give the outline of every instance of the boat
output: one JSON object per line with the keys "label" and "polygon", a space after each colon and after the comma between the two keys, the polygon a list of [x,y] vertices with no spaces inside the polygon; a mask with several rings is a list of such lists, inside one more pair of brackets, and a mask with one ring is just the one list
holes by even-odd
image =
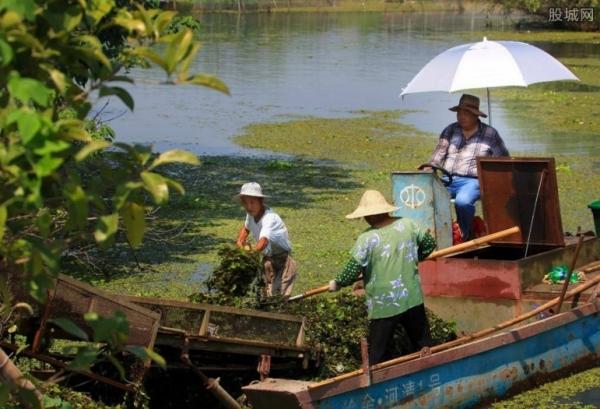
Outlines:
{"label": "boat", "polygon": [[[595,286],[584,305],[540,319],[541,313],[557,305],[559,297],[522,316],[486,330],[431,348],[431,355],[413,354],[369,367],[364,361],[361,369],[319,382],[269,378],[243,388],[253,409],[282,408],[288,409],[431,408],[468,408],[498,399],[531,387],[539,382],[559,377],[597,364],[600,357],[600,301],[597,297],[600,287],[600,274],[566,294],[565,299],[581,294]],[[537,316],[537,321],[514,325],[518,321],[523,321]],[[505,326],[506,330],[494,334]]]}

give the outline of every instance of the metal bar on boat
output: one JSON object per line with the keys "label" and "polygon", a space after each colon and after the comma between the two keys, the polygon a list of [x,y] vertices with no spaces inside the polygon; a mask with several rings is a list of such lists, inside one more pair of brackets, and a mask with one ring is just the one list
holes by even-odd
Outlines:
{"label": "metal bar on boat", "polygon": [[559,313],[561,309],[565,294],[570,283],[570,280],[575,267],[580,250],[583,242],[584,236],[580,234],[577,244],[573,258],[566,276],[564,282],[556,309],[557,313]]}

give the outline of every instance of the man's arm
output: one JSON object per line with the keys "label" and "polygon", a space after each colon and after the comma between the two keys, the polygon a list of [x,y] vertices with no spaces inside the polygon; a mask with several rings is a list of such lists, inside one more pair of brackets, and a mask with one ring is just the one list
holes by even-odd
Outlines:
{"label": "man's arm", "polygon": [[442,132],[438,141],[438,143],[431,157],[430,158],[429,163],[433,164],[437,166],[442,166],[443,163],[447,155],[448,149],[450,144],[450,140],[451,126],[447,126]]}
{"label": "man's arm", "polygon": [[503,141],[498,132],[496,132],[496,143],[491,147],[492,151],[492,156],[497,156],[501,157],[504,156],[508,156],[510,155]]}
{"label": "man's arm", "polygon": [[244,225],[240,230],[237,238],[236,245],[238,248],[242,248],[246,244],[249,233],[249,231]]}
{"label": "man's arm", "polygon": [[255,250],[260,252],[261,251],[265,249],[268,246],[269,242],[268,238],[266,237],[261,237],[258,241],[255,247]]}

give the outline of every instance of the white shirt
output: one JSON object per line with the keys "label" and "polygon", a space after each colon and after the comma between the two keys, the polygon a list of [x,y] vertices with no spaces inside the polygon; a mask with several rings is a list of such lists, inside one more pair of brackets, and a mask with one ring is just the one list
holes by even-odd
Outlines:
{"label": "white shirt", "polygon": [[264,237],[268,239],[268,245],[263,250],[263,254],[269,256],[291,251],[291,243],[288,236],[288,232],[286,227],[280,216],[267,207],[261,219],[257,222],[247,213],[244,227],[250,231],[257,242]]}

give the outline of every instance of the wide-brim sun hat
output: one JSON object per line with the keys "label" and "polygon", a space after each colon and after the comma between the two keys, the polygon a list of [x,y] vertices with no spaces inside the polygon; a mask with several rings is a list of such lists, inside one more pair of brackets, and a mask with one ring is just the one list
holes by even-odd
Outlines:
{"label": "wide-brim sun hat", "polygon": [[372,215],[385,214],[398,210],[399,208],[388,203],[383,194],[375,190],[366,190],[360,200],[358,207],[351,213],[345,216],[347,219],[354,219]]}
{"label": "wide-brim sun hat", "polygon": [[467,110],[475,115],[480,116],[485,118],[488,116],[479,110],[480,103],[480,99],[475,96],[467,94],[463,94],[460,99],[458,105],[449,108],[450,111],[456,112],[461,109]]}
{"label": "wide-brim sun hat", "polygon": [[250,182],[242,185],[240,193],[233,196],[232,200],[236,202],[241,202],[241,196],[249,196],[254,197],[265,198],[270,197],[263,194],[260,184],[254,182]]}

